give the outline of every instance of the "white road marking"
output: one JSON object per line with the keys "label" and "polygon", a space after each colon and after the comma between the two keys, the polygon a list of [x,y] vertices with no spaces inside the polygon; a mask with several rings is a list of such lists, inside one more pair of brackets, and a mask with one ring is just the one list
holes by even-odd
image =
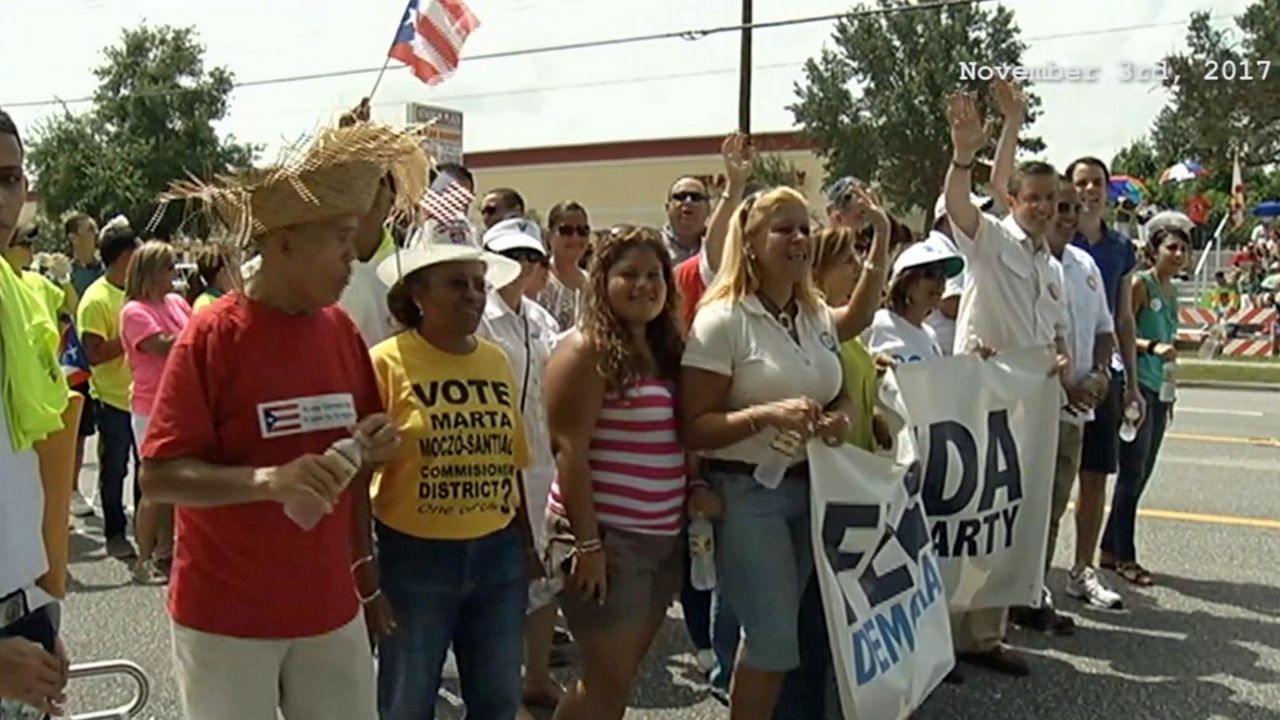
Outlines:
{"label": "white road marking", "polygon": [[1266,414],[1261,411],[1207,408],[1187,407],[1175,406],[1175,415],[1182,413],[1205,414],[1213,414],[1246,417],[1262,417]]}

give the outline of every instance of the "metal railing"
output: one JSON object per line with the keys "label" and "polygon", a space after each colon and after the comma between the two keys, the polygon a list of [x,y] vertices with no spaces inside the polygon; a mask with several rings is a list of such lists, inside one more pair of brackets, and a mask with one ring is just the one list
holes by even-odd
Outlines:
{"label": "metal railing", "polygon": [[122,660],[113,660],[72,665],[69,676],[72,681],[86,678],[123,676],[133,681],[136,686],[135,694],[129,702],[111,709],[71,715],[69,720],[127,720],[138,716],[146,706],[150,695],[150,681],[144,670],[133,662]]}

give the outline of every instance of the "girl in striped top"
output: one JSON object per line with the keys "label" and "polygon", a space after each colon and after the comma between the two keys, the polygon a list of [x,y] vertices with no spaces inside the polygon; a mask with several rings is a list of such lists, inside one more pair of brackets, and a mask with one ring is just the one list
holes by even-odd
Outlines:
{"label": "girl in striped top", "polygon": [[[683,548],[680,543],[686,500],[686,460],[677,431],[675,407],[676,383],[683,346],[677,322],[672,262],[657,230],[622,226],[602,237],[588,269],[588,293],[580,310],[578,327],[561,341],[549,362],[545,384],[550,432],[558,470],[548,509],[548,561],[551,572],[569,575],[560,603],[583,655],[583,680],[561,701],[555,716],[558,720],[622,718],[638,670],[682,581]],[[689,507],[709,502],[707,488],[696,488]]]}

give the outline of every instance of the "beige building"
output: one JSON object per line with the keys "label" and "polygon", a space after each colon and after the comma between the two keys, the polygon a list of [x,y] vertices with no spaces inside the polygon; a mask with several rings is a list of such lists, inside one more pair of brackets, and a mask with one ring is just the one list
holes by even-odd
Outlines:
{"label": "beige building", "polygon": [[[665,205],[669,188],[680,175],[698,175],[714,184],[725,182],[720,149],[723,136],[706,136],[466,153],[465,164],[475,174],[478,197],[494,188],[511,187],[525,198],[527,210],[533,211],[545,222],[548,210],[559,201],[576,200],[587,208],[592,225],[599,228],[622,222],[660,226],[666,223]],[[797,132],[755,134],[753,140],[757,153],[775,155],[796,167],[800,188],[814,207],[819,207],[824,174],[818,156],[811,150],[812,145]]]}

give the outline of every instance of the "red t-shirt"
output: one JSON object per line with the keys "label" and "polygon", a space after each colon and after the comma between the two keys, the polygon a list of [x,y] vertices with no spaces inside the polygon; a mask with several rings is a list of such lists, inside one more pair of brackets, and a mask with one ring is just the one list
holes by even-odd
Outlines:
{"label": "red t-shirt", "polygon": [[[319,453],[348,433],[344,428],[358,418],[383,410],[369,356],[355,325],[337,305],[309,315],[291,316],[232,293],[194,317],[170,353],[155,402],[142,455],[148,459],[195,458],[222,466],[276,467],[309,453]],[[352,490],[347,491],[333,512],[310,531],[304,531],[284,514],[281,503],[265,502],[208,508],[178,507],[176,513],[177,540],[169,596],[169,612],[178,625],[212,634],[243,638],[283,639],[315,636],[338,629],[355,618],[358,606],[352,574]]]}
{"label": "red t-shirt", "polygon": [[684,331],[687,333],[696,314],[698,304],[707,286],[702,274],[701,260],[702,254],[698,253],[677,265],[674,271],[675,283],[681,295],[680,316]]}

